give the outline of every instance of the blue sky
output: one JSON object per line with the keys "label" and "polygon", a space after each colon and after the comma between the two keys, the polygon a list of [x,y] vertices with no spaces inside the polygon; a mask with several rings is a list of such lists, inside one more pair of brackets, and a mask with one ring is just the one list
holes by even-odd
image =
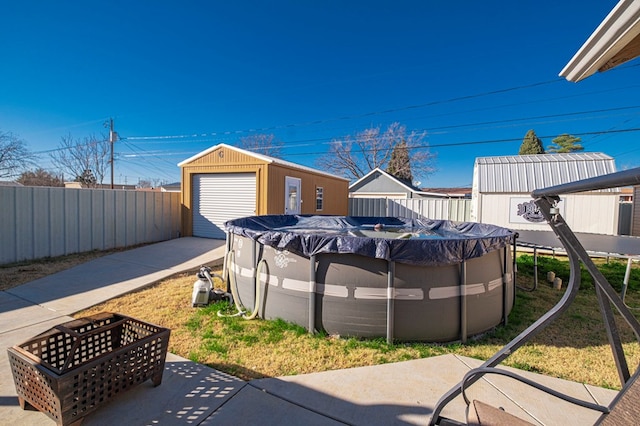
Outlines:
{"label": "blue sky", "polygon": [[[474,159],[479,156],[516,154],[527,130],[534,129],[546,146],[560,133],[579,135],[587,151],[604,152],[615,158],[618,170],[640,166],[639,132],[629,130],[640,128],[640,63],[634,61],[576,84],[560,79],[558,73],[617,2],[612,0],[464,1],[223,1],[72,1],[56,2],[0,0],[0,130],[18,134],[34,152],[58,148],[61,137],[70,134],[76,138],[107,133],[102,124],[111,117],[122,140],[116,143],[116,183],[135,183],[140,179],[180,180],[177,163],[218,143],[236,144],[239,138],[255,132],[273,134],[285,144],[284,159],[313,167],[318,156],[327,151],[330,142],[369,128],[399,122],[409,130],[426,131],[431,151],[437,155],[434,175],[418,177],[423,187],[471,186]],[[39,164],[54,170],[46,153]]]}

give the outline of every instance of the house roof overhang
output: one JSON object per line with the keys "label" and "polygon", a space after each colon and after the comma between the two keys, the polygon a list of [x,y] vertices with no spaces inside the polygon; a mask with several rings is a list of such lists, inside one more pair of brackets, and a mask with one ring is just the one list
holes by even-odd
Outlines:
{"label": "house roof overhang", "polygon": [[597,71],[606,71],[640,55],[640,0],[620,0],[618,3],[564,68],[559,75],[570,81],[576,82],[592,75]]}

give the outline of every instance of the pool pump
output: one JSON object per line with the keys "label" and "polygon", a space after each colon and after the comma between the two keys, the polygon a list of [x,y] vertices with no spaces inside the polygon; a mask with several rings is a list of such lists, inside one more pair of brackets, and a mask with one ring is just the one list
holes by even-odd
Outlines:
{"label": "pool pump", "polygon": [[210,268],[206,266],[202,266],[196,275],[197,280],[194,284],[192,295],[192,307],[206,306],[213,301],[227,300],[232,304],[233,299],[231,294],[221,290],[213,288],[213,281],[212,277],[217,277],[224,282],[224,279],[219,275],[212,273]]}

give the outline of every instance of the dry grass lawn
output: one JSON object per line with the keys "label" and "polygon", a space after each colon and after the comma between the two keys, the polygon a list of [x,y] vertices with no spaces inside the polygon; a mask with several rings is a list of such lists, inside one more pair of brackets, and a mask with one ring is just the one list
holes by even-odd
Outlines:
{"label": "dry grass lawn", "polygon": [[[190,306],[192,286],[195,278],[193,274],[182,274],[159,283],[150,288],[102,304],[78,315],[83,315],[105,311],[119,312],[173,329],[169,350],[182,356],[245,379],[299,374],[401,361],[451,353],[482,359],[487,359],[556,303],[563,294],[543,282],[534,293],[518,292],[518,300],[507,327],[501,327],[466,345],[456,344],[428,344],[418,343],[389,345],[382,339],[365,341],[354,339],[341,339],[322,335],[310,336],[303,327],[294,326],[283,321],[245,320],[238,318],[220,318],[216,313],[224,307],[219,304],[195,309]],[[575,381],[611,388],[620,388],[617,373],[597,306],[594,288],[585,284],[574,304],[567,313],[527,345],[508,358],[505,364],[518,368]],[[629,329],[621,326],[624,345],[631,368],[640,362],[640,349]],[[520,273],[520,284],[530,286],[532,278]],[[627,301],[640,305],[640,299],[631,293]]]}

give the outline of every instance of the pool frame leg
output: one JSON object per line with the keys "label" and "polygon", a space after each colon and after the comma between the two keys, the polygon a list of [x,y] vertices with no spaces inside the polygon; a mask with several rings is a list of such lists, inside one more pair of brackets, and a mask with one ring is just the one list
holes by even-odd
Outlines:
{"label": "pool frame leg", "polygon": [[538,282],[538,257],[537,248],[535,247],[533,248],[534,260],[534,285],[534,289],[537,288]]}
{"label": "pool frame leg", "polygon": [[386,336],[388,344],[393,344],[394,336],[394,311],[395,293],[394,289],[395,271],[395,261],[388,261],[387,286],[387,313]]}
{"label": "pool frame leg", "polygon": [[621,291],[620,296],[623,302],[624,302],[628,286],[632,264],[632,257],[629,257],[627,261],[627,266],[625,272],[625,274]]}
{"label": "pool frame leg", "polygon": [[316,290],[316,255],[312,255],[310,258],[310,266],[309,289],[309,306],[308,331],[311,335],[315,333]]}
{"label": "pool frame leg", "polygon": [[507,250],[508,246],[505,246],[503,250],[502,271],[502,278],[503,300],[503,304],[502,309],[503,307],[502,315],[503,325],[508,325],[508,294],[509,296],[508,287],[508,280],[507,275],[508,267]]}
{"label": "pool frame leg", "polygon": [[226,246],[226,250],[225,255],[223,259],[223,278],[226,285],[226,292],[230,294],[231,293],[231,289],[229,277],[229,273],[228,269],[229,267],[227,257],[232,248],[232,244],[233,234],[229,232],[226,232],[226,240],[225,244]]}
{"label": "pool frame leg", "polygon": [[463,344],[467,342],[468,333],[467,332],[467,306],[466,283],[466,261],[463,261],[460,266],[460,285],[459,283],[460,291],[460,339]]}

